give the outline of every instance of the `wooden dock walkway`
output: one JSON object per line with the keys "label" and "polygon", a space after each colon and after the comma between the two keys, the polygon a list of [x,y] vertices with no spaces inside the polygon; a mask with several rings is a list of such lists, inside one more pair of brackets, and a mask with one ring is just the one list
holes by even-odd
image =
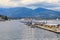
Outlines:
{"label": "wooden dock walkway", "polygon": [[37,25],[33,25],[33,26],[44,29],[49,31],[53,31],[52,32],[60,34],[60,29],[55,28],[51,28],[43,26]]}
{"label": "wooden dock walkway", "polygon": [[45,30],[46,30],[56,33],[60,34],[60,25],[59,27],[57,26],[52,25],[51,27],[51,25],[47,25],[38,23],[33,23],[35,24],[26,24],[32,26],[32,27],[36,27],[41,28]]}
{"label": "wooden dock walkway", "polygon": [[28,22],[25,24],[32,27],[32,28],[36,27],[41,28],[45,30],[51,31],[52,32],[60,34],[60,25],[58,26],[53,24],[51,25],[47,24],[43,22],[41,23],[42,22],[38,23],[40,22],[33,22],[35,23],[29,22]]}

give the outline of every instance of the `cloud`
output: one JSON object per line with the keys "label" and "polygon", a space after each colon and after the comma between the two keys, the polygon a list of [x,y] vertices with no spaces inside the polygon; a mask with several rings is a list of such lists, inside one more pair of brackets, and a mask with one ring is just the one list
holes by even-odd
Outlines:
{"label": "cloud", "polygon": [[60,0],[0,0],[0,7],[23,7],[21,6],[28,7],[35,8],[39,7],[52,8],[52,9],[56,7],[57,10],[57,7],[60,7]]}
{"label": "cloud", "polygon": [[55,4],[59,3],[59,0],[0,0],[0,4],[3,5],[1,4],[8,6],[9,5],[13,5],[13,7],[16,3],[17,5],[22,4],[26,5],[29,4],[34,4],[43,2],[50,3],[57,3]]}
{"label": "cloud", "polygon": [[26,6],[31,6],[40,7],[44,7],[51,8],[56,7],[60,7],[60,4],[56,4],[52,3],[40,2],[42,3],[37,3],[28,5]]}
{"label": "cloud", "polygon": [[6,7],[17,6],[17,3],[11,2],[9,1],[11,0],[0,0],[0,6],[2,7]]}
{"label": "cloud", "polygon": [[52,10],[60,11],[60,7],[55,7],[51,8],[46,8]]}

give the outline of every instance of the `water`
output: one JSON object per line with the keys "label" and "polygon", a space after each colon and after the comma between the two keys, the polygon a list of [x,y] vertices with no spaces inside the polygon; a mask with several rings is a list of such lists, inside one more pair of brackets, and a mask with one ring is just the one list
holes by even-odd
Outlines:
{"label": "water", "polygon": [[[14,21],[10,20],[12,21],[0,22],[0,40],[58,40],[59,37],[60,39],[60,34],[57,35],[57,34],[49,31],[38,28],[32,28],[29,26],[25,25],[25,24],[20,22],[20,20],[12,20]],[[58,38],[57,39],[57,37],[58,37]]]}

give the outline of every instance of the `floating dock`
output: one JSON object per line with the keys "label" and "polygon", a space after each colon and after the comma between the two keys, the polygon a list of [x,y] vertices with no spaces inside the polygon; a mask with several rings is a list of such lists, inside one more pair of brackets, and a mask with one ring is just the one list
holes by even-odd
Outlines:
{"label": "floating dock", "polygon": [[41,28],[46,30],[54,32],[60,34],[60,20],[56,19],[58,20],[34,20],[30,19],[28,20],[24,20],[25,22],[24,21],[25,24],[34,28],[35,27]]}
{"label": "floating dock", "polygon": [[33,26],[44,29],[52,32],[60,34],[60,26],[50,25],[40,24],[36,24],[36,22]]}

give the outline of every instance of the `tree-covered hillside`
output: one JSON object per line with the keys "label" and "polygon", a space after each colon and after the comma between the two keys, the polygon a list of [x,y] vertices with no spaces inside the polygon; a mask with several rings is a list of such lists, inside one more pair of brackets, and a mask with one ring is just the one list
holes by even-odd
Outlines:
{"label": "tree-covered hillside", "polygon": [[6,16],[0,15],[0,18],[6,20],[8,20],[8,17]]}

